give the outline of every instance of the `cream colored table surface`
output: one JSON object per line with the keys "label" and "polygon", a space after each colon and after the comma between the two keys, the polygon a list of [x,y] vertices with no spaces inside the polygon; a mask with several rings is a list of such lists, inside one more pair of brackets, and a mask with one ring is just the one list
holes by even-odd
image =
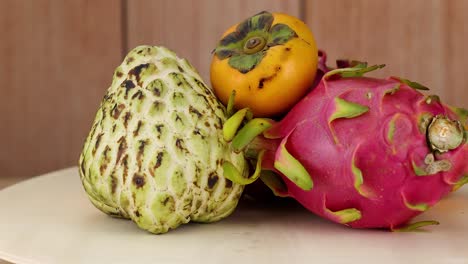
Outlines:
{"label": "cream colored table surface", "polygon": [[436,263],[453,264],[468,263],[468,187],[453,194],[417,219],[437,219],[442,225],[426,228],[424,232],[399,233],[371,230],[355,230],[325,221],[290,203],[269,206],[243,202],[232,216],[215,224],[189,224],[163,235],[152,235],[137,228],[132,222],[108,217],[97,210],[88,201],[81,186],[76,167],[44,175],[0,190],[0,258],[16,263],[218,263],[361,263]]}

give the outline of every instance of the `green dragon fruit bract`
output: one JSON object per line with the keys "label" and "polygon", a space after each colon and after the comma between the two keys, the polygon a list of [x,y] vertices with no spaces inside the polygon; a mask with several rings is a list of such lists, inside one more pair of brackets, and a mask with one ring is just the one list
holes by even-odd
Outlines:
{"label": "green dragon fruit bract", "polygon": [[248,176],[248,165],[243,153],[230,152],[230,143],[223,140],[222,127],[227,118],[226,108],[219,102],[212,91],[205,85],[197,72],[186,60],[178,58],[175,53],[163,47],[140,46],[130,51],[122,63],[115,71],[113,81],[98,110],[93,125],[84,145],[79,162],[79,170],[84,188],[92,203],[99,209],[109,215],[131,219],[141,228],[153,233],[164,233],[190,221],[203,222],[212,222],[225,218],[233,212],[243,191],[243,186],[231,182],[224,177],[223,161],[232,163],[243,175]]}
{"label": "green dragon fruit bract", "polygon": [[[378,69],[384,65],[369,67],[364,63],[348,62],[339,64],[346,67],[332,70],[324,66],[325,57],[322,53],[321,79],[317,86],[278,122],[264,119],[253,119],[234,136],[233,145],[237,150],[246,148],[246,153],[259,151],[262,158],[258,163],[263,170],[272,170],[282,177],[282,182],[270,173],[261,175],[261,179],[279,195],[292,197],[309,210],[329,220],[356,228],[368,228],[411,229],[438,222],[426,221],[410,224],[412,218],[428,209],[448,194],[468,181],[467,111],[442,104],[437,96],[425,96],[417,89],[428,89],[419,84],[405,79],[393,77],[386,79],[369,78],[361,76],[366,72]],[[254,123],[271,125],[261,136],[255,137],[261,130],[249,128]],[[236,179],[236,173],[229,173],[230,179],[241,184],[249,183],[244,179]],[[226,124],[225,131],[237,130],[237,126],[229,127],[230,121],[236,119],[235,114]],[[231,168],[230,164],[225,164],[226,169]]]}

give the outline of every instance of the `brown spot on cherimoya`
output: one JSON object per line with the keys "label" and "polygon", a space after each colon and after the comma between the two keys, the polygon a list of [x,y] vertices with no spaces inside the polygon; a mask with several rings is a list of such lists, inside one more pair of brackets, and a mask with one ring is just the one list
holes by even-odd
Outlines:
{"label": "brown spot on cherimoya", "polygon": [[94,156],[100,144],[102,136],[103,136],[103,133],[99,133],[96,139],[95,145],[92,151],[92,153]]}
{"label": "brown spot on cherimoya", "polygon": [[211,172],[209,175],[208,180],[208,187],[211,189],[215,186],[219,179],[219,177],[215,172]]}
{"label": "brown spot on cherimoya", "polygon": [[168,195],[162,202],[163,205],[166,206],[170,199],[170,198]]}
{"label": "brown spot on cherimoya", "polygon": [[146,141],[148,140],[140,140],[139,143],[138,151],[137,156],[137,160],[138,166],[141,170],[143,160],[143,156],[145,149],[146,146],[148,142]]}
{"label": "brown spot on cherimoya", "polygon": [[142,119],[141,121],[140,119],[137,124],[137,125],[136,129],[133,131],[133,135],[136,137],[137,135],[138,137],[139,131],[143,123]]}
{"label": "brown spot on cherimoya", "polygon": [[111,149],[110,146],[107,145],[104,150],[103,155],[106,160],[108,159],[108,154]]}
{"label": "brown spot on cherimoya", "polygon": [[106,213],[112,217],[116,217],[120,218],[123,216],[119,213],[115,212],[108,212]]}
{"label": "brown spot on cherimoya", "polygon": [[133,184],[138,188],[142,188],[145,184],[145,180],[144,176],[139,174],[135,173],[132,180]]}
{"label": "brown spot on cherimoya", "polygon": [[129,75],[131,76],[135,76],[136,81],[140,84],[141,76],[141,74],[142,70],[148,68],[149,64],[150,63],[145,63],[147,64],[141,64],[135,67],[129,71]]}
{"label": "brown spot on cherimoya", "polygon": [[159,140],[160,139],[162,135],[162,130],[164,127],[164,125],[160,124],[156,125],[155,126],[156,130],[158,134],[157,136]]}
{"label": "brown spot on cherimoya", "polygon": [[223,122],[218,116],[217,120],[218,121],[214,123],[214,127],[217,129],[222,129],[223,127]]}
{"label": "brown spot on cherimoya", "polygon": [[126,128],[128,127],[128,123],[130,120],[132,116],[133,115],[129,112],[126,112],[125,116],[124,117],[124,127]]}
{"label": "brown spot on cherimoya", "polygon": [[201,172],[201,168],[197,165],[195,165],[195,174],[197,177],[198,179],[200,176]]}
{"label": "brown spot on cherimoya", "polygon": [[121,87],[125,89],[125,94],[124,98],[126,99],[128,98],[128,94],[130,90],[136,87],[134,83],[132,82],[134,81],[129,80],[125,80],[121,85]]}
{"label": "brown spot on cherimoya", "polygon": [[117,142],[119,143],[119,145],[117,155],[117,159],[116,163],[118,163],[120,160],[123,154],[126,150],[127,148],[127,144],[126,140],[124,136],[121,136]]}
{"label": "brown spot on cherimoya", "polygon": [[164,105],[164,103],[160,101],[154,101],[151,107],[150,112],[159,112],[163,109]]}
{"label": "brown spot on cherimoya", "polygon": [[150,91],[157,97],[161,96],[162,92],[166,90],[166,87],[164,82],[160,79],[156,79],[152,81],[146,86],[146,90],[148,90]]}
{"label": "brown spot on cherimoya", "polygon": [[193,80],[197,85],[197,86],[205,91],[205,93],[210,94],[212,94],[212,91],[209,89],[207,87],[202,81],[194,77]]}
{"label": "brown spot on cherimoya", "polygon": [[122,160],[123,168],[123,182],[125,185],[126,181],[128,174],[128,155],[125,155]]}
{"label": "brown spot on cherimoya", "polygon": [[188,152],[184,145],[184,143],[183,139],[177,138],[175,142],[176,147],[179,149],[179,150]]}
{"label": "brown spot on cherimoya", "polygon": [[202,115],[197,109],[192,106],[189,106],[189,112],[195,114],[196,116],[200,118]]}
{"label": "brown spot on cherimoya", "polygon": [[125,107],[125,105],[123,104],[115,104],[111,111],[111,115],[114,119],[118,119],[122,111]]}
{"label": "brown spot on cherimoya", "polygon": [[195,187],[200,188],[199,180],[201,179],[201,168],[197,165],[195,165],[195,175],[194,179],[195,179],[193,182],[194,186],[197,186]]}
{"label": "brown spot on cherimoya", "polygon": [[181,122],[183,126],[183,123],[182,118],[178,115],[180,114],[176,114],[175,117],[175,122]]}
{"label": "brown spot on cherimoya", "polygon": [[103,154],[103,161],[100,166],[99,168],[101,176],[102,175],[103,175],[108,166],[108,165],[110,161],[108,155],[109,150],[110,152],[110,147],[108,146],[106,146],[104,150],[102,156]]}
{"label": "brown spot on cherimoya", "polygon": [[126,88],[128,93],[128,89],[129,90],[136,87],[132,80],[126,80],[122,83],[121,87],[125,88],[125,90]]}
{"label": "brown spot on cherimoya", "polygon": [[113,172],[110,177],[111,177],[111,192],[113,195],[116,191],[117,185],[117,179],[114,173],[116,172]]}
{"label": "brown spot on cherimoya", "polygon": [[158,97],[161,95],[161,92],[159,88],[155,88],[152,90],[154,95]]}
{"label": "brown spot on cherimoya", "polygon": [[107,168],[107,163],[102,163],[100,167],[99,165],[99,171],[101,174],[102,175],[103,175]]}
{"label": "brown spot on cherimoya", "polygon": [[196,135],[200,136],[203,140],[205,137],[200,131],[198,128],[196,128],[193,130],[193,134]]}
{"label": "brown spot on cherimoya", "polygon": [[146,97],[145,96],[142,92],[141,90],[137,92],[131,97],[131,99],[135,99],[137,98],[138,100],[142,100]]}
{"label": "brown spot on cherimoya", "polygon": [[201,94],[196,95],[201,98],[201,100],[202,98],[206,108],[212,108],[212,107],[209,101],[206,96],[205,96]]}
{"label": "brown spot on cherimoya", "polygon": [[159,152],[157,155],[156,160],[156,162],[154,166],[154,169],[156,169],[160,167],[162,163],[162,161],[164,154],[163,152]]}

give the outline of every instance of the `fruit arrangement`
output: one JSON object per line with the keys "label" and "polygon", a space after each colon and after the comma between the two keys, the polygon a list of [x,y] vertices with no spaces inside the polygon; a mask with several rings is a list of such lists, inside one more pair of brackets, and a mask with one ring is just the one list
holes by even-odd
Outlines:
{"label": "fruit arrangement", "polygon": [[213,52],[210,70],[211,88],[207,86],[191,64],[165,47],[141,46],[134,48],[115,71],[112,82],[101,103],[79,159],[79,171],[83,186],[92,204],[106,214],[132,220],[142,229],[159,235],[191,221],[210,223],[228,217],[235,209],[247,185],[265,185],[278,197],[292,197],[315,215],[355,228],[380,228],[405,231],[437,223],[433,221],[410,222],[414,217],[429,209],[439,201],[468,182],[468,110],[444,105],[437,96],[423,94],[426,86],[398,77],[383,79],[365,77],[366,73],[381,69],[384,65],[369,66],[365,62],[342,60],[333,68],[326,65],[326,54],[318,50],[312,33],[302,21],[286,14],[261,12],[230,28],[224,33]]}

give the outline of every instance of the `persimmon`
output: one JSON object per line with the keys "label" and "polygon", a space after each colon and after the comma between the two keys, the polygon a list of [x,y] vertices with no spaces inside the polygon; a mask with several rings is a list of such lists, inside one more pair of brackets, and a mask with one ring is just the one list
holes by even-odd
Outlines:
{"label": "persimmon", "polygon": [[316,74],[318,58],[318,52],[315,40],[311,31],[304,22],[297,18],[283,13],[277,13],[261,12],[230,28],[223,34],[218,46],[214,49],[210,70],[211,84],[217,97],[226,105],[233,90],[236,92],[234,104],[235,109],[249,108],[256,117],[270,117],[278,115],[288,110],[303,97],[313,83]]}

